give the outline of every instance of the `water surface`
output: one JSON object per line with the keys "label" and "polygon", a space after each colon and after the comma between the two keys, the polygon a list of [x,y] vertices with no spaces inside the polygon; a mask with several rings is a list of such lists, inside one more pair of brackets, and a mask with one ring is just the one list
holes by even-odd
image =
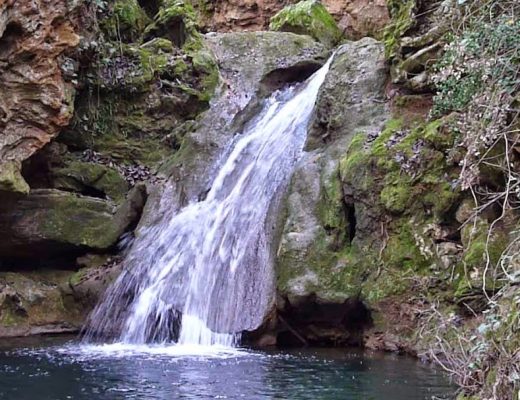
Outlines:
{"label": "water surface", "polygon": [[439,370],[410,358],[384,354],[369,355],[347,349],[314,349],[267,352],[243,349],[215,348],[196,346],[138,346],[122,345],[84,346],[73,342],[63,343],[62,339],[2,341],[0,345],[0,398],[9,400],[114,399],[211,399],[370,400],[399,400],[448,399],[453,390],[443,373]]}

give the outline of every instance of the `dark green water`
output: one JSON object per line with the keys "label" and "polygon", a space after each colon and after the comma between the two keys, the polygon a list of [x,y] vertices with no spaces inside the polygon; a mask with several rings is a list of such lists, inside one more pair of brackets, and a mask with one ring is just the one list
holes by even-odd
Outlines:
{"label": "dark green water", "polygon": [[135,347],[119,345],[87,347],[71,342],[65,344],[54,339],[41,338],[37,341],[21,340],[0,343],[0,399],[18,400],[105,399],[210,399],[369,400],[396,400],[449,399],[453,389],[446,378],[439,370],[409,358],[383,354],[368,355],[349,350],[310,349],[280,352],[265,352],[249,350],[212,349],[196,347]]}

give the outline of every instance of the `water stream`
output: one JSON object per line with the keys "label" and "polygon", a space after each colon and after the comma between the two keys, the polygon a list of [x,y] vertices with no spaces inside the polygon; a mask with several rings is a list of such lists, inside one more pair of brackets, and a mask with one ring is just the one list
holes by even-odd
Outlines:
{"label": "water stream", "polygon": [[295,165],[302,153],[308,126],[319,90],[327,74],[331,59],[326,64],[303,84],[276,92],[267,100],[261,113],[249,123],[222,164],[209,192],[203,201],[192,202],[178,213],[171,212],[157,225],[140,232],[125,261],[126,269],[112,286],[91,316],[86,336],[87,340],[112,338],[123,343],[176,342],[183,344],[234,346],[241,331],[257,329],[273,305],[274,285],[270,230],[265,228],[269,210],[278,193],[287,185]]}

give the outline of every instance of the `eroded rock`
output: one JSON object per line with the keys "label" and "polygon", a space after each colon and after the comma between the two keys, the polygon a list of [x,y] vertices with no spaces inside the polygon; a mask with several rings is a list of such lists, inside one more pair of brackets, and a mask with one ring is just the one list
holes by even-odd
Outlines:
{"label": "eroded rock", "polygon": [[18,172],[22,161],[29,157],[55,137],[63,127],[67,125],[72,117],[74,92],[74,85],[64,77],[63,69],[66,65],[65,55],[79,44],[79,37],[76,31],[74,14],[78,7],[78,3],[61,0],[27,2],[23,1],[7,0],[0,3],[0,91],[4,94],[0,99],[0,170],[11,170],[9,184],[3,176],[2,189],[17,192],[26,192],[27,188]]}
{"label": "eroded rock", "polygon": [[[271,18],[283,8],[298,2],[294,0],[270,0],[248,1],[229,0],[224,2],[195,1],[194,5],[198,8],[201,22],[207,30],[223,32],[232,31],[259,31],[268,29]],[[367,36],[381,38],[385,27],[389,22],[389,17],[386,0],[322,0],[322,3],[333,16],[338,24],[341,31],[345,33],[348,38],[357,39]]]}

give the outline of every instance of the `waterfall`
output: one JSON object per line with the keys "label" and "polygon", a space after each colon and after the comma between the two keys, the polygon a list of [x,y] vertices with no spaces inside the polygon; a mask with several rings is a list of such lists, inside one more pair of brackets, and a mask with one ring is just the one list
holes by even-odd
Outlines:
{"label": "waterfall", "polygon": [[275,93],[266,101],[261,113],[248,124],[220,166],[219,171],[205,199],[188,205],[173,216],[173,212],[153,227],[140,231],[125,260],[125,269],[109,289],[90,317],[84,339],[91,341],[104,340],[108,337],[127,343],[168,342],[176,341],[181,344],[221,345],[230,346],[236,345],[241,331],[257,329],[272,306],[274,286],[272,248],[270,249],[271,233],[266,227],[270,207],[277,194],[287,186],[295,165],[301,156],[306,138],[308,126],[319,91],[331,64],[331,60],[304,83]]}

